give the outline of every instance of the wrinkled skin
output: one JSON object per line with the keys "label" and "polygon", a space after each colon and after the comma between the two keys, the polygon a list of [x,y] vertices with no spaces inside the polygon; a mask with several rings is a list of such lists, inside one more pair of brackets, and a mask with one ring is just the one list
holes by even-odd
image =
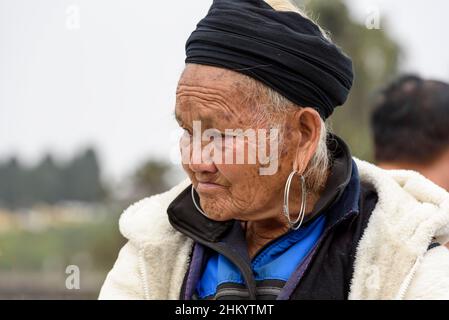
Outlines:
{"label": "wrinkled skin", "polygon": [[[288,225],[282,211],[284,188],[287,177],[294,169],[302,173],[315,152],[320,132],[320,122],[318,113],[310,108],[299,108],[295,107],[287,118],[284,128],[284,142],[279,151],[278,171],[273,175],[259,175],[260,164],[221,164],[212,162],[212,155],[200,163],[185,163],[183,166],[200,198],[200,205],[210,218],[217,221],[224,221],[232,219],[247,221],[247,238],[250,254],[254,254],[263,244],[287,231]],[[180,145],[188,145],[191,141],[193,121],[201,121],[202,130],[214,128],[223,133],[225,129],[258,129],[250,125],[257,109],[252,102],[248,100],[245,92],[247,80],[239,74],[229,70],[208,66],[190,64],[186,66],[178,84],[176,96],[176,117],[179,124],[185,131]],[[298,213],[300,206],[300,193],[299,178],[295,177],[291,186],[290,207],[291,213]],[[312,193],[308,198],[307,211],[311,210],[318,196]],[[245,148],[253,147],[246,140]],[[235,149],[230,152],[240,151]]]}

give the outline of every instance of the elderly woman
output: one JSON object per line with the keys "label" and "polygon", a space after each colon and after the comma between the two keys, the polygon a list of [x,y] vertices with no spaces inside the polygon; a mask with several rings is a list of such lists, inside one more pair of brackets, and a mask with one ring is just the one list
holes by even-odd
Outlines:
{"label": "elderly woman", "polygon": [[125,211],[120,220],[120,230],[129,241],[122,249],[101,290],[100,298],[109,299],[449,299],[449,250],[443,245],[449,240],[449,194],[416,173],[409,171],[386,171],[352,157],[347,146],[340,138],[327,132],[325,122],[336,107],[344,103],[352,84],[352,63],[317,26],[287,1],[261,0],[215,0],[208,14],[198,25],[186,44],[187,64],[179,82],[175,112],[177,120],[185,132],[181,140],[182,165],[190,178],[165,193],[142,200]]}

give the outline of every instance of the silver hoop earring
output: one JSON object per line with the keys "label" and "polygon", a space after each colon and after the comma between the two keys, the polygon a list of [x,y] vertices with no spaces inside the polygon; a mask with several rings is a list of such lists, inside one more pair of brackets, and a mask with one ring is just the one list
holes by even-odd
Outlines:
{"label": "silver hoop earring", "polygon": [[297,171],[293,171],[289,176],[286,182],[284,193],[284,197],[283,212],[287,219],[291,229],[298,230],[302,224],[305,215],[306,205],[307,189],[306,191],[305,179],[303,175],[300,175],[302,193],[301,198],[301,205],[298,217],[294,220],[291,219],[289,209],[289,200],[290,186],[294,175],[298,173]]}
{"label": "silver hoop earring", "polygon": [[192,184],[191,191],[191,195],[194,205],[196,208],[203,216],[208,217],[208,216],[198,205],[195,199],[194,193],[195,191],[193,187],[193,186]]}

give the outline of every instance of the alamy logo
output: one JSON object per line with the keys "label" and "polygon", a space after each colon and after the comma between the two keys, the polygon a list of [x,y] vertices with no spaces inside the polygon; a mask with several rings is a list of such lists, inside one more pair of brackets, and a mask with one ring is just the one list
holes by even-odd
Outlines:
{"label": "alamy logo", "polygon": [[216,129],[207,129],[202,132],[201,121],[193,121],[193,129],[192,133],[186,133],[182,136],[180,141],[181,153],[181,160],[183,164],[197,164],[204,163],[227,164],[260,164],[259,175],[272,175],[276,173],[278,169],[279,129],[275,128],[268,129],[226,129],[223,133]]}
{"label": "alamy logo", "polygon": [[66,288],[69,290],[75,290],[73,289],[79,290],[80,288],[80,270],[78,266],[74,265],[70,265],[66,267],[65,273],[68,274],[68,275],[65,282]]}

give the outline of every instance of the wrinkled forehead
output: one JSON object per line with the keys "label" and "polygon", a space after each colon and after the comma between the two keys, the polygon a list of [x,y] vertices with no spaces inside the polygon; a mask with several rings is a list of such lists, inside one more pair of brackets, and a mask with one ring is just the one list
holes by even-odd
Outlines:
{"label": "wrinkled forehead", "polygon": [[204,114],[221,115],[229,119],[243,117],[249,110],[249,103],[248,99],[251,95],[248,85],[248,79],[244,76],[236,72],[230,70],[212,66],[192,64],[188,64],[182,74],[179,81],[176,94],[176,114],[178,118],[185,111]]}
{"label": "wrinkled forehead", "polygon": [[244,93],[243,86],[248,82],[246,77],[238,73],[231,70],[219,67],[196,64],[187,64],[179,80],[177,92],[187,86],[216,90],[220,90],[224,94]]}

